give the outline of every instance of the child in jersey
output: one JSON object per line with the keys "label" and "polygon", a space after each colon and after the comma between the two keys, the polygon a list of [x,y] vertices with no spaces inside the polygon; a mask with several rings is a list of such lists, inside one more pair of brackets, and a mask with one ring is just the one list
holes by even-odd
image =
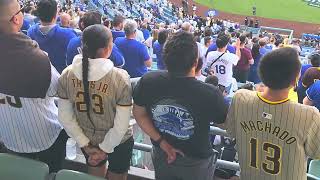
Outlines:
{"label": "child in jersey", "polygon": [[72,64],[64,70],[59,80],[59,84],[58,93],[60,98],[59,103],[59,120],[64,127],[66,131],[78,144],[81,148],[86,158],[89,172],[91,174],[104,177],[106,173],[106,160],[109,162],[107,177],[110,180],[126,179],[132,153],[133,144],[132,129],[129,125],[132,101],[132,91],[129,76],[127,72],[114,66],[111,60],[107,59],[111,54],[113,42],[111,31],[102,25],[93,25],[88,27],[83,31],[82,42],[82,55],[75,56]]}

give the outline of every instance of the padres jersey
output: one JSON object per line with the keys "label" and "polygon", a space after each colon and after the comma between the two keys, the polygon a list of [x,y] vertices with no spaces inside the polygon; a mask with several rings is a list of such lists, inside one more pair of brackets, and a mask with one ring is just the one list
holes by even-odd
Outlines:
{"label": "padres jersey", "polygon": [[[96,81],[89,81],[90,107],[88,108],[84,100],[84,95],[83,82],[79,80],[69,66],[66,70],[64,70],[59,80],[60,85],[58,91],[59,97],[63,99],[67,99],[73,103],[76,117],[80,127],[93,145],[98,145],[103,141],[107,132],[113,127],[116,110],[116,106],[132,106],[132,91],[129,76],[126,71],[114,67],[100,79]],[[132,136],[132,128],[129,128],[121,142],[124,142]],[[87,115],[87,111],[89,108],[91,119],[94,125],[90,121]]]}
{"label": "padres jersey", "polygon": [[237,150],[239,154],[239,160],[241,171],[240,179],[249,180],[306,180],[307,165],[306,163],[307,157],[316,158],[320,158],[320,116],[316,108],[295,103],[287,99],[277,102],[271,102],[263,98],[256,92],[245,90],[239,90],[235,95],[227,119],[227,131],[231,136],[236,138],[237,146]]}

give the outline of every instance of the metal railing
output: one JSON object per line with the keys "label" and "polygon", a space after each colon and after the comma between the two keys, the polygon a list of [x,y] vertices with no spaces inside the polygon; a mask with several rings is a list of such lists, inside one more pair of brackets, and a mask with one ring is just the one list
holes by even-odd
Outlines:
{"label": "metal railing", "polygon": [[[217,162],[217,167],[218,167],[231,170],[238,171],[240,170],[240,167],[238,163],[222,160],[218,159]],[[135,142],[134,145],[134,149],[139,150],[146,152],[151,152],[152,148],[152,145],[142,144],[144,143],[139,143]],[[216,135],[228,136],[226,132],[226,131],[216,127],[210,127],[210,133]]]}

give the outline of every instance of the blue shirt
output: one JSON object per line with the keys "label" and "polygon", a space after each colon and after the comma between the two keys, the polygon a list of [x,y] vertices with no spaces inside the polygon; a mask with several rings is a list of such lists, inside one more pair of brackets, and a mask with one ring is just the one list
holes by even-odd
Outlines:
{"label": "blue shirt", "polygon": [[116,39],[115,43],[116,45],[122,53],[126,62],[124,66],[123,67],[129,74],[132,78],[136,77],[140,77],[146,73],[148,71],[144,61],[146,61],[150,59],[147,48],[145,45],[140,42],[139,42],[134,39],[128,39],[124,37],[120,37]]}
{"label": "blue shirt", "polygon": [[150,33],[148,29],[143,29],[141,30],[142,32],[145,40],[146,40],[150,37]]}
{"label": "blue shirt", "polygon": [[316,81],[313,85],[312,84],[306,92],[306,94],[309,100],[311,100],[316,108],[319,110],[320,110],[320,81]]}
{"label": "blue shirt", "polygon": [[[210,45],[206,53],[206,57],[208,53],[212,51],[217,51],[217,46],[215,42],[214,44]],[[235,54],[236,52],[236,48],[230,45],[227,45],[227,50],[231,53]]]}
{"label": "blue shirt", "polygon": [[113,30],[111,31],[112,33],[114,43],[115,41],[118,37],[125,37],[125,32],[123,31]]}
{"label": "blue shirt", "polygon": [[27,34],[27,32],[30,27],[30,22],[28,20],[24,19],[23,22],[23,26],[22,24],[21,31],[25,34]]}
{"label": "blue shirt", "polygon": [[[68,45],[67,50],[67,65],[73,64],[72,63],[72,62],[74,58],[77,54],[79,54],[78,48],[81,48],[82,43],[81,41],[81,37],[76,37],[72,39],[71,39]],[[124,65],[125,61],[123,56],[119,50],[116,46],[117,45],[114,45],[110,56],[109,59],[113,62],[115,67],[120,67]]]}
{"label": "blue shirt", "polygon": [[158,70],[165,70],[166,68],[163,61],[162,55],[163,45],[162,45],[157,41],[156,41],[153,46],[153,53],[156,54],[157,58],[157,66]]}
{"label": "blue shirt", "polygon": [[74,30],[67,28],[63,28],[57,25],[56,25],[50,29],[47,33],[43,33],[40,29],[40,26],[41,25],[37,24],[33,26],[28,30],[28,36],[30,37],[37,42],[42,50],[48,53],[48,55],[52,64],[58,71],[60,74],[67,66],[66,59],[67,47],[69,43],[69,42],[72,38],[76,37],[76,33]]}
{"label": "blue shirt", "polygon": [[302,78],[305,73],[308,69],[312,67],[312,65],[310,64],[304,64],[306,65],[302,65],[301,69],[301,73],[298,83],[298,87],[302,87],[303,86],[302,83]]}

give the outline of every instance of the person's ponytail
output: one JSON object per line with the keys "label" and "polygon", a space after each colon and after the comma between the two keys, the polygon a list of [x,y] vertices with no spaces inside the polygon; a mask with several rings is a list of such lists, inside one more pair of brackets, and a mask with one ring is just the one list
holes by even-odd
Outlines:
{"label": "person's ponytail", "polygon": [[83,58],[82,59],[82,76],[84,91],[84,99],[87,109],[87,115],[94,129],[94,133],[92,134],[95,134],[95,130],[96,130],[95,126],[91,118],[90,113],[90,101],[89,84],[88,78],[89,68],[89,49],[87,45],[85,44],[83,44],[82,53]]}

